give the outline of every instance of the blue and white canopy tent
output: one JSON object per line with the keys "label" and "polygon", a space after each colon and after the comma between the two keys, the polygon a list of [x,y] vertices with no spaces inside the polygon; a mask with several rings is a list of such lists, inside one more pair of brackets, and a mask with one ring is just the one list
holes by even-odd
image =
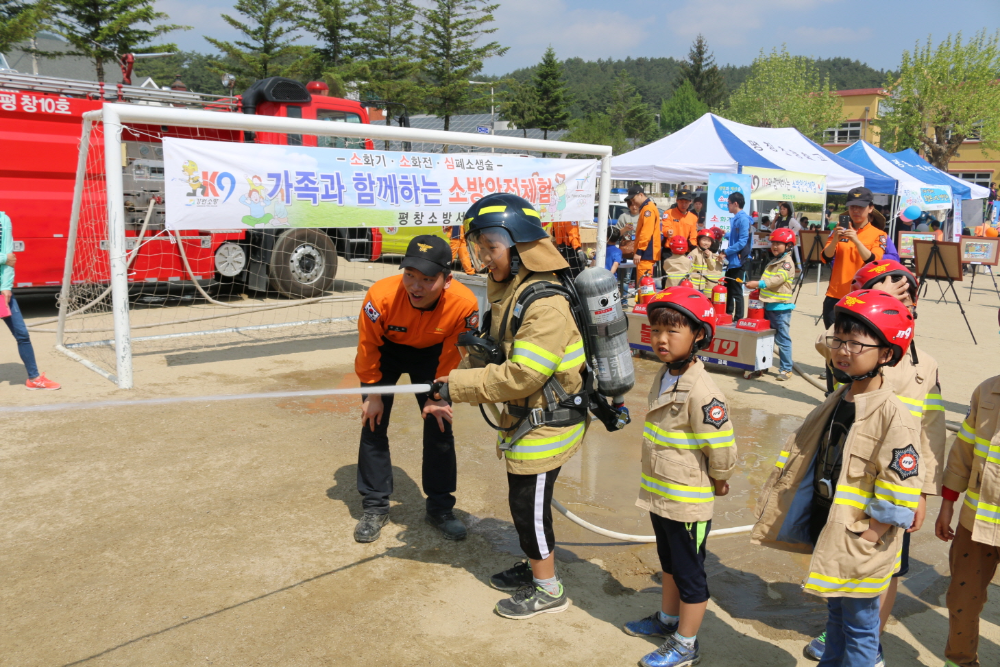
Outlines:
{"label": "blue and white canopy tent", "polygon": [[709,173],[740,173],[743,167],[760,167],[826,176],[827,190],[834,192],[846,192],[852,188],[864,186],[877,193],[894,194],[896,190],[895,179],[859,166],[823,148],[793,128],[760,128],[744,125],[707,113],[686,127],[658,141],[612,158],[612,179],[665,183],[707,182]]}

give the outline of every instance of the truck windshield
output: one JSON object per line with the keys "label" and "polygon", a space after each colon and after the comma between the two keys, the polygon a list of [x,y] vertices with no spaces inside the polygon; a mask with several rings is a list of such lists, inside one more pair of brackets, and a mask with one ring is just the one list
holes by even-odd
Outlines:
{"label": "truck windshield", "polygon": [[[361,149],[365,149],[365,143],[363,139],[357,139],[340,137],[324,136],[317,137],[317,146],[322,147],[333,147],[338,148]],[[362,122],[360,115],[354,113],[342,111],[317,109],[317,119],[332,122],[339,122],[359,124]]]}

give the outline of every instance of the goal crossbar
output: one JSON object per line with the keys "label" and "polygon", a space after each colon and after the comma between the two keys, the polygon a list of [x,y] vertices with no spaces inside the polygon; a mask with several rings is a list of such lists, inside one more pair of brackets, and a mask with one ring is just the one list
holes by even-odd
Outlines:
{"label": "goal crossbar", "polygon": [[[604,265],[610,194],[612,147],[580,143],[366,124],[358,124],[139,105],[112,103],[84,114],[80,148],[60,302],[56,347],[65,353],[69,352],[63,338],[68,311],[75,243],[79,222],[79,206],[84,184],[90,135],[93,124],[99,122],[104,124],[103,140],[108,234],[108,246],[116,370],[115,376],[98,370],[124,390],[133,387],[132,358],[128,295],[128,252],[125,233],[126,221],[123,175],[120,168],[122,149],[122,126],[129,123],[257,132],[268,132],[405,142],[417,142],[549,153],[587,155],[599,158],[601,162],[598,196],[597,247],[596,266]],[[77,354],[69,354],[73,359],[84,361]]]}

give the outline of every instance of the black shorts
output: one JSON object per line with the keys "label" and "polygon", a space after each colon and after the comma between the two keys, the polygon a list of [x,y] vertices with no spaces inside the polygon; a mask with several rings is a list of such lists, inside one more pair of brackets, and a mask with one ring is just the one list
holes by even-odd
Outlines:
{"label": "black shorts", "polygon": [[910,533],[904,531],[903,543],[901,555],[901,563],[899,571],[892,576],[894,577],[900,577],[908,574],[909,568]]}
{"label": "black shorts", "polygon": [[711,527],[711,520],[704,522],[704,532],[699,537],[698,522],[686,523],[664,518],[653,513],[649,513],[656,538],[657,550],[663,572],[672,575],[679,592],[680,600],[685,603],[695,604],[707,601],[710,597],[704,565],[706,554],[706,539]]}
{"label": "black shorts", "polygon": [[508,473],[509,495],[509,504],[513,522],[518,534],[520,546],[526,555],[532,560],[543,560],[551,554],[555,546],[552,518],[551,502],[554,485],[561,468],[534,475],[521,475]]}

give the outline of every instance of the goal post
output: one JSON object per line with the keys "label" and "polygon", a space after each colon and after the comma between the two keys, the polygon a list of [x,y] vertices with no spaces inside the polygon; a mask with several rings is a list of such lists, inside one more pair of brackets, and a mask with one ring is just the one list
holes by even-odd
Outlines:
{"label": "goal post", "polygon": [[[239,293],[211,293],[212,257],[206,255],[206,233],[182,232],[165,227],[163,215],[153,213],[164,201],[135,185],[126,186],[126,165],[147,163],[129,153],[142,143],[141,128],[190,128],[184,135],[195,139],[239,142],[246,133],[260,133],[437,144],[599,157],[597,266],[604,264],[610,190],[611,147],[558,141],[209,111],[140,104],[105,104],[101,110],[84,113],[56,330],[56,349],[126,389],[133,388],[133,344],[138,341],[191,340],[192,336],[223,333],[239,338],[234,344],[247,344],[245,338],[263,330],[314,327],[338,323],[344,332],[356,319],[366,287],[378,277],[378,267],[364,266],[347,251],[360,240],[346,237],[330,240],[310,228],[296,228],[292,244],[282,240],[291,234],[281,226],[264,231],[277,253],[298,244],[294,252],[304,252],[299,270],[332,261],[339,288],[311,295],[257,293],[253,299]],[[171,283],[137,275],[154,276],[168,266],[184,278],[170,277]],[[239,259],[239,240],[229,241],[235,258]],[[340,247],[345,249],[340,273],[336,273]],[[245,261],[254,261],[249,251]]]}

